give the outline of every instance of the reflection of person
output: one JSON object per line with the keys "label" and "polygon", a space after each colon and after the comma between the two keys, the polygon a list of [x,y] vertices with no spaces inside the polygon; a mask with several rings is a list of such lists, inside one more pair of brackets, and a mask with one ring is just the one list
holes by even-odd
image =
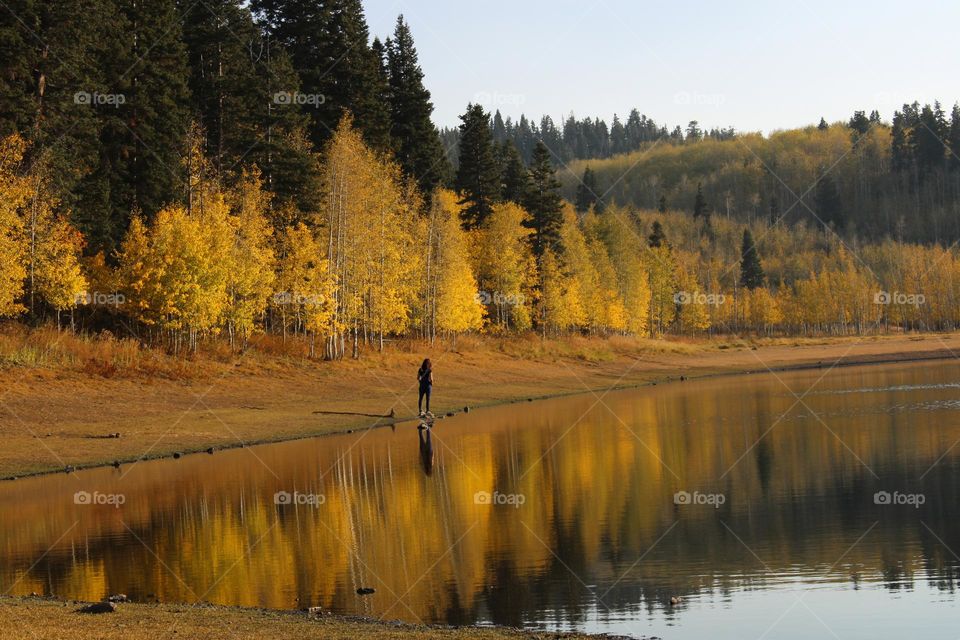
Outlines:
{"label": "reflection of person", "polygon": [[[425,359],[418,371],[417,377],[419,384],[418,412],[421,417],[430,413],[430,399],[433,381],[432,366],[430,359]],[[424,397],[426,400],[426,413],[423,409],[423,405]]]}
{"label": "reflection of person", "polygon": [[432,475],[434,456],[431,435],[431,429],[427,428],[418,428],[419,447],[421,460],[426,476]]}

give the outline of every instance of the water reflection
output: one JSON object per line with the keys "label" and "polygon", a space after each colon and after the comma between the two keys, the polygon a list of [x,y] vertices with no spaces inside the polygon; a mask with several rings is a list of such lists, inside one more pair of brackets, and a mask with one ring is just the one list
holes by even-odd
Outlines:
{"label": "water reflection", "polygon": [[432,437],[432,430],[428,425],[421,423],[418,427],[419,450],[421,462],[424,471],[427,476],[431,476],[433,472],[434,456]]}
{"label": "water reflection", "polygon": [[[960,572],[960,511],[958,500],[960,417],[955,406],[960,369],[952,363],[891,368],[863,368],[814,372],[730,378],[607,394],[600,402],[592,395],[478,411],[419,430],[415,423],[397,428],[111,469],[6,483],[0,489],[0,589],[90,599],[121,591],[138,600],[200,601],[279,608],[319,606],[339,612],[453,624],[478,622],[616,631],[682,637],[725,637],[718,629],[734,611],[743,624],[730,637],[762,633],[818,603],[817,617],[838,629],[852,612],[874,621],[850,632],[894,629],[890,616],[934,630],[957,616],[954,594]],[[790,623],[797,637],[825,632],[813,618]],[[924,495],[924,504],[896,503],[895,496]],[[92,504],[76,504],[77,491],[89,492]],[[123,495],[121,507],[94,497]],[[892,504],[877,504],[876,493],[889,492]],[[361,587],[374,587],[374,595],[357,596]]]}

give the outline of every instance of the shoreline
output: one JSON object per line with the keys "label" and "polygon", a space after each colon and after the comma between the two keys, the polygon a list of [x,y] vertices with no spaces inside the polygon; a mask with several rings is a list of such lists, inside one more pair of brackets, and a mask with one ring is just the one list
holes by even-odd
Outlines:
{"label": "shoreline", "polygon": [[[452,417],[469,410],[573,396],[578,394],[637,389],[662,384],[737,376],[873,365],[907,364],[928,361],[939,361],[957,358],[956,354],[943,340],[943,334],[920,334],[888,340],[895,346],[898,341],[921,342],[931,337],[939,339],[941,344],[932,349],[911,351],[884,349],[878,353],[855,355],[847,353],[831,361],[804,359],[798,351],[818,347],[798,346],[785,347],[797,357],[796,361],[775,364],[761,368],[736,366],[700,371],[690,371],[680,366],[681,361],[651,379],[644,375],[650,373],[637,365],[641,358],[636,358],[623,375],[634,373],[640,378],[621,382],[622,378],[609,385],[591,385],[571,390],[557,389],[555,385],[542,385],[549,391],[536,395],[495,395],[483,401],[468,403],[458,408],[447,408],[436,411],[438,419]],[[332,427],[273,433],[265,437],[242,439],[213,446],[202,442],[193,446],[169,447],[145,454],[108,456],[59,467],[53,466],[4,474],[0,479],[7,481],[114,466],[130,465],[142,461],[174,459],[188,455],[209,454],[221,451],[372,430],[417,421],[417,415],[385,416],[375,419],[371,425],[367,420],[353,419],[341,420]],[[682,357],[688,368],[696,364],[697,355],[687,355]],[[841,338],[818,345],[832,347],[844,345]],[[761,352],[772,350],[771,346],[752,346],[748,350]],[[110,441],[106,436],[84,436]],[[866,342],[855,342],[850,348],[857,346]],[[342,413],[315,411],[313,415],[324,413]],[[571,369],[570,375],[577,378],[577,373]],[[4,440],[0,435],[0,450]]]}
{"label": "shoreline", "polygon": [[[147,603],[125,602],[116,605],[116,611],[99,615],[81,614],[76,610],[92,602],[40,596],[17,596],[1,595],[0,600],[0,618],[8,626],[12,617],[30,628],[34,638],[54,637],[60,640],[85,640],[94,633],[95,637],[110,640],[117,638],[144,637],[151,633],[167,633],[176,627],[179,635],[200,631],[209,639],[248,637],[267,638],[341,639],[352,640],[357,637],[392,638],[400,637],[427,639],[458,638],[466,640],[490,640],[534,638],[554,640],[625,639],[625,636],[546,631],[489,625],[452,626],[437,624],[422,624],[334,614],[326,611],[282,610],[240,607],[205,603]],[[38,627],[37,622],[47,623]]]}

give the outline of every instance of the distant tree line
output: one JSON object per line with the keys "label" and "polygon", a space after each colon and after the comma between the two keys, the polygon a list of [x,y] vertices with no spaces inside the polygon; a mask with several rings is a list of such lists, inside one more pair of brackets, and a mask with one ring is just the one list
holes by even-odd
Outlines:
{"label": "distant tree line", "polygon": [[[655,141],[669,141],[675,143],[692,142],[707,138],[718,140],[731,139],[737,134],[732,127],[703,130],[697,121],[690,121],[685,129],[678,126],[671,129],[654,121],[633,108],[624,122],[615,114],[609,126],[604,119],[587,117],[579,120],[572,113],[559,128],[550,116],[544,114],[538,124],[522,114],[516,123],[508,116],[505,120],[498,109],[494,112],[489,122],[494,140],[498,144],[511,143],[525,163],[531,162],[537,142],[543,142],[558,160],[566,162],[576,159],[606,158],[638,150]],[[445,128],[440,131],[451,162],[455,166],[459,161],[460,128]]]}

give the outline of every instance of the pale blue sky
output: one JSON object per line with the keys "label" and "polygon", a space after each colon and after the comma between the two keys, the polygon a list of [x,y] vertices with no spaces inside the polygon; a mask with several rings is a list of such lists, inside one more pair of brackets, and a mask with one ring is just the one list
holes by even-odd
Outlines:
{"label": "pale blue sky", "polygon": [[940,99],[948,107],[960,98],[960,52],[955,33],[960,23],[960,2],[941,0],[920,2],[795,0],[790,2],[749,0],[738,1],[522,0],[363,0],[373,35],[389,36],[398,13],[403,13],[410,24],[435,104],[435,121],[442,126],[454,125],[468,102],[478,101],[515,118],[522,112],[538,117],[546,112],[559,123],[566,114],[601,116],[609,122],[614,111],[623,117],[634,106],[657,121],[673,126],[696,118],[705,127],[734,125],[738,130],[770,130],[816,123],[821,115],[832,121],[848,118],[855,109],[879,109],[886,121],[904,101]]}

